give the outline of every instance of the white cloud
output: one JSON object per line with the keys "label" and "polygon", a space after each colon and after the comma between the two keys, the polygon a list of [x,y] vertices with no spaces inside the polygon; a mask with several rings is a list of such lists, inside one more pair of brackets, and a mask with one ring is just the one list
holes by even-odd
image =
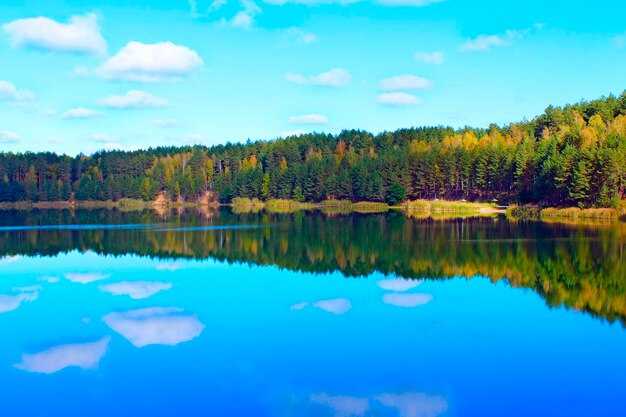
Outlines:
{"label": "white cloud", "polygon": [[340,315],[344,314],[351,310],[352,306],[351,302],[345,298],[338,298],[336,299],[324,300],[313,303],[314,307],[321,309],[325,311]]}
{"label": "white cloud", "polygon": [[156,294],[161,291],[166,291],[172,288],[172,283],[144,281],[125,281],[123,282],[118,282],[99,286],[100,291],[110,293],[115,296],[126,295],[133,299],[146,299]]}
{"label": "white cloud", "polygon": [[305,76],[297,74],[289,73],[285,76],[286,80],[292,83],[303,85],[314,85],[328,87],[339,88],[346,87],[349,83],[351,79],[351,76],[348,70],[341,68],[334,68],[330,70],[313,76]]}
{"label": "white cloud", "polygon": [[110,277],[110,274],[106,274],[94,272],[89,273],[66,273],[65,278],[74,283],[86,284],[106,279]]}
{"label": "white cloud", "polygon": [[448,410],[448,403],[442,396],[430,396],[424,393],[404,393],[402,394],[384,394],[376,396],[376,400],[385,406],[397,409],[400,417],[436,417],[444,413]]}
{"label": "white cloud", "polygon": [[377,102],[380,104],[390,106],[413,106],[421,104],[422,102],[420,99],[410,94],[402,92],[394,92],[381,94],[377,97]]}
{"label": "white cloud", "polygon": [[401,292],[407,291],[420,285],[422,281],[398,278],[389,279],[379,280],[377,283],[378,286],[383,289],[388,291]]}
{"label": "white cloud", "polygon": [[3,25],[4,31],[8,34],[11,44],[15,47],[30,47],[59,52],[84,53],[104,56],[107,52],[107,45],[100,32],[97,15],[93,14],[87,14],[83,16],[72,16],[68,23],[61,23],[45,17],[19,19]]}
{"label": "white cloud", "polygon": [[7,144],[20,142],[20,136],[15,133],[8,131],[0,131],[0,143]]}
{"label": "white cloud", "polygon": [[519,40],[530,31],[528,30],[520,31],[511,30],[507,31],[503,34],[497,35],[480,35],[473,39],[469,39],[464,43],[459,46],[459,50],[464,52],[481,51],[485,52],[490,50],[495,47],[511,46],[515,41]]}
{"label": "white cloud", "polygon": [[501,36],[497,35],[481,35],[474,39],[470,39],[458,48],[462,51],[487,51],[496,46],[505,46],[510,44],[508,41],[504,40]]}
{"label": "white cloud", "polygon": [[247,29],[251,27],[253,22],[253,16],[245,11],[239,11],[232,19],[230,22],[233,27],[243,28]]}
{"label": "white cloud", "polygon": [[431,302],[433,298],[433,296],[429,294],[403,294],[394,293],[390,294],[385,294],[383,297],[383,303],[399,307],[405,307],[409,308],[427,304]]}
{"label": "white cloud", "polygon": [[616,48],[621,49],[625,48],[626,46],[626,31],[625,33],[618,35],[613,38],[613,42]]}
{"label": "white cloud", "polygon": [[126,338],[130,343],[139,348],[150,345],[165,345],[174,346],[184,342],[192,340],[200,335],[205,326],[195,317],[181,314],[182,310],[175,308],[147,308],[120,313],[110,313],[103,317],[103,321],[114,331]]}
{"label": "white cloud", "polygon": [[178,123],[176,119],[157,119],[153,121],[153,125],[160,127],[174,127],[178,125]]}
{"label": "white cloud", "polygon": [[254,19],[257,14],[263,13],[259,6],[255,3],[249,0],[242,0],[241,3],[244,9],[238,12],[237,12],[233,18],[229,21],[230,25],[237,28],[248,29],[252,27],[254,23]]}
{"label": "white cloud", "polygon": [[20,90],[15,86],[7,81],[0,80],[0,101],[30,101],[34,99],[34,95],[30,91],[26,90]]}
{"label": "white cloud", "polygon": [[438,65],[443,64],[445,60],[443,52],[434,52],[430,53],[426,52],[416,52],[414,56],[416,60],[426,64],[433,65]]}
{"label": "white cloud", "polygon": [[215,11],[219,10],[223,5],[227,4],[227,0],[212,0],[208,2],[203,0],[189,0],[190,10],[192,17],[196,18],[201,17],[205,17]]}
{"label": "white cloud", "polygon": [[433,85],[432,81],[425,78],[411,75],[407,74],[401,75],[384,79],[380,83],[380,88],[384,90],[402,90],[425,89],[431,88]]}
{"label": "white cloud", "polygon": [[21,363],[15,365],[16,368],[29,372],[49,374],[55,373],[63,369],[70,367],[77,367],[86,370],[92,370],[97,368],[101,359],[106,353],[110,337],[108,336],[95,342],[89,343],[60,345],[38,353],[22,355],[22,359]]}
{"label": "white cloud", "polygon": [[293,124],[306,125],[321,125],[328,124],[328,119],[326,116],[317,114],[306,114],[308,115],[293,116],[288,119],[289,123]]}
{"label": "white cloud", "polygon": [[310,398],[311,402],[326,406],[333,410],[336,417],[348,417],[352,416],[357,417],[364,416],[369,409],[369,400],[366,398],[362,398],[346,396],[331,396],[325,393],[313,394]]}
{"label": "white cloud", "polygon": [[286,30],[286,34],[288,38],[293,39],[296,43],[301,44],[308,44],[316,42],[318,39],[317,35],[310,32],[308,32],[296,27],[293,27]]}
{"label": "white cloud", "polygon": [[30,302],[35,301],[38,297],[38,292],[37,291],[33,292],[28,292],[17,294],[12,295],[0,294],[0,313],[8,312],[15,310],[20,307],[23,302]]}
{"label": "white cloud", "polygon": [[185,46],[177,45],[171,42],[166,42],[151,44],[146,44],[135,41],[131,41],[95,71],[96,74],[104,78],[109,79],[142,82],[176,82],[189,75],[195,70],[203,65],[203,61],[195,51]]}
{"label": "white cloud", "polygon": [[66,119],[81,119],[97,117],[103,115],[103,113],[98,111],[93,110],[81,107],[82,108],[77,108],[71,109],[63,113],[62,117]]}
{"label": "white cloud", "polygon": [[143,91],[131,90],[126,93],[121,95],[111,95],[99,101],[100,104],[110,108],[123,109],[132,109],[149,108],[162,107],[168,104],[167,100],[160,98]]}

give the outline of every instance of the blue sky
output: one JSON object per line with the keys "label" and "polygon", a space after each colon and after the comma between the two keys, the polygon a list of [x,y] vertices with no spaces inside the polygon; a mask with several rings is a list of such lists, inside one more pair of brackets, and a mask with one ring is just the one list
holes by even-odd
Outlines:
{"label": "blue sky", "polygon": [[626,90],[626,25],[623,20],[626,4],[605,0],[588,3],[556,1],[503,2],[458,0],[380,0],[374,1],[294,0],[171,0],[155,1],[3,0],[0,11],[0,149],[5,151],[50,150],[72,154],[107,148],[131,149],[156,145],[213,144],[251,139],[271,139],[293,132],[321,131],[335,133],[350,127],[376,132],[420,125],[486,126],[491,122],[506,123],[536,116],[549,104],[563,104]]}

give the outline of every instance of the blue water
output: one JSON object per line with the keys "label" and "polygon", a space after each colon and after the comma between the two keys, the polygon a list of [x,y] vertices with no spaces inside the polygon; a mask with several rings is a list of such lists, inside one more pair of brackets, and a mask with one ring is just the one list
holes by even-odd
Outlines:
{"label": "blue water", "polygon": [[231,265],[210,260],[158,260],[132,255],[114,257],[76,251],[51,257],[4,257],[0,262],[0,329],[3,335],[0,350],[0,416],[383,416],[418,417],[453,416],[618,416],[626,411],[626,331],[618,321],[612,324],[563,308],[550,309],[538,294],[481,278],[411,282],[375,274],[365,278],[347,279],[339,273],[315,275],[265,266]]}

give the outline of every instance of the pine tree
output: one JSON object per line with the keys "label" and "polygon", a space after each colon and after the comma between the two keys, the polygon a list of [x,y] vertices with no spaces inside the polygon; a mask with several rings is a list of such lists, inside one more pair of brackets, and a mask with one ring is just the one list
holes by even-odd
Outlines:
{"label": "pine tree", "polygon": [[590,173],[589,164],[586,160],[582,159],[577,164],[574,170],[572,181],[572,185],[570,190],[569,197],[580,207],[585,207],[588,203],[590,195]]}
{"label": "pine tree", "polygon": [[405,190],[403,186],[396,182],[391,185],[388,190],[387,195],[386,201],[389,205],[394,206],[402,202],[406,199],[406,194]]}
{"label": "pine tree", "polygon": [[302,188],[298,185],[294,188],[293,195],[293,200],[297,202],[304,202],[305,200],[304,194]]}
{"label": "pine tree", "polygon": [[270,175],[267,171],[263,176],[263,178],[261,188],[261,195],[264,200],[268,200],[270,196]]}

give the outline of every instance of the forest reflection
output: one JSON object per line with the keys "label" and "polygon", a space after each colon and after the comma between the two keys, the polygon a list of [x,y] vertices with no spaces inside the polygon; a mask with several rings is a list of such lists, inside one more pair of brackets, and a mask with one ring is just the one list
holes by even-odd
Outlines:
{"label": "forest reflection", "polygon": [[[289,270],[320,274],[340,271],[345,277],[365,277],[375,272],[410,279],[446,279],[454,277],[487,277],[494,283],[503,280],[512,286],[531,289],[541,295],[550,307],[565,306],[612,322],[617,321],[626,326],[626,225],[622,223],[602,225],[573,225],[536,222],[512,222],[500,217],[454,219],[410,218],[399,213],[330,215],[320,212],[300,212],[291,214],[249,213],[234,213],[227,209],[197,211],[191,210],[156,212],[151,210],[125,212],[114,210],[60,210],[0,211],[0,257],[27,256],[51,256],[72,251],[91,251],[105,255],[133,254],[171,261],[182,258],[277,266]],[[111,225],[127,225],[118,228]]]}

